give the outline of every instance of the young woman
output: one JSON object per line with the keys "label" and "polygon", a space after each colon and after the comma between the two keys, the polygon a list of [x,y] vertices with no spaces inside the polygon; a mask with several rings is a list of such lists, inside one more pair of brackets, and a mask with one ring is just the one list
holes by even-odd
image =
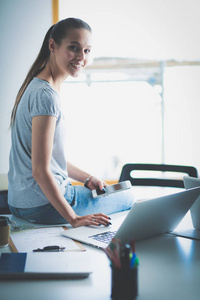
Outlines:
{"label": "young woman", "polygon": [[[8,193],[8,201],[11,212],[18,217],[23,218],[31,222],[46,224],[59,224],[68,222],[74,227],[85,225],[110,225],[110,219],[106,214],[129,209],[133,203],[132,193],[124,192],[94,199],[90,190],[100,187],[101,191],[106,185],[104,181],[81,170],[66,160],[64,150],[65,138],[65,131],[64,118],[61,111],[59,93],[61,85],[68,76],[77,77],[86,66],[89,60],[92,42],[92,31],[88,24],[79,19],[69,18],[61,21],[54,25],[48,30],[39,53],[17,95],[11,117],[11,129],[12,145],[10,153],[10,167],[8,175],[9,182]],[[68,177],[84,183],[84,186],[72,186]]]}

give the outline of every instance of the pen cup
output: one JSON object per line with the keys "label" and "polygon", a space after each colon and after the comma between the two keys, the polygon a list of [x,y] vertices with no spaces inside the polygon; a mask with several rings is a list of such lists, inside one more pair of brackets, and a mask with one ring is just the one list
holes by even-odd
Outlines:
{"label": "pen cup", "polygon": [[5,217],[0,217],[0,247],[3,247],[8,245],[9,241],[10,228],[10,224],[8,223],[10,223],[9,218]]}
{"label": "pen cup", "polygon": [[129,300],[136,299],[136,298],[138,294],[138,267],[131,268],[127,269],[123,269],[117,268],[112,266],[111,269],[112,273],[111,292],[111,296],[113,300]]}

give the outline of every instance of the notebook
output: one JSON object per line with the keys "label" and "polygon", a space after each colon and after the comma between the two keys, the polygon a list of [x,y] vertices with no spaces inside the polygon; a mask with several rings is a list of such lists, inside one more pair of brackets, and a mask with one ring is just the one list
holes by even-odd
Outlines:
{"label": "notebook", "polygon": [[134,203],[130,211],[128,212],[123,212],[110,215],[112,224],[108,227],[100,226],[102,227],[88,226],[84,226],[70,229],[61,233],[62,235],[87,244],[93,246],[101,248],[106,248],[111,241],[112,237],[119,238],[123,244],[129,242],[133,239],[137,241],[173,231],[177,226],[195,201],[200,194],[200,187],[189,190],[187,190],[173,194],[149,200]]}
{"label": "notebook", "polygon": [[0,259],[0,279],[18,279],[22,278],[39,279],[58,278],[75,279],[80,278],[84,278],[88,277],[90,273],[92,273],[91,265],[87,255],[85,252],[57,252],[51,253],[45,252],[43,253],[2,253]]}

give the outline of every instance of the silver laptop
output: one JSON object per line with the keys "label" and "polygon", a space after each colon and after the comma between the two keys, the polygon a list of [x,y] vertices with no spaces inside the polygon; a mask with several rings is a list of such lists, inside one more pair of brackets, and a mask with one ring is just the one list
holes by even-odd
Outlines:
{"label": "silver laptop", "polygon": [[200,194],[200,187],[169,195],[153,199],[134,203],[130,211],[126,212],[122,212],[110,215],[112,224],[108,227],[101,226],[101,227],[84,226],[67,230],[62,232],[62,235],[87,244],[101,248],[106,248],[113,237],[120,239],[122,243],[128,243],[133,239],[137,241],[173,231],[177,226]]}
{"label": "silver laptop", "polygon": [[[190,209],[192,222],[195,229],[200,229],[200,195],[197,200],[192,206]],[[186,189],[190,189],[196,187],[200,187],[200,178],[197,178],[186,176],[183,177],[184,183],[184,185]]]}

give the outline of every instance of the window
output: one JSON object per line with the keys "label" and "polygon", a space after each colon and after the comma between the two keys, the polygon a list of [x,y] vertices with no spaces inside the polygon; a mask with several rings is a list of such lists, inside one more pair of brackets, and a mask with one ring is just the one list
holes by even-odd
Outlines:
{"label": "window", "polygon": [[63,109],[66,113],[67,127],[67,135],[68,139],[67,150],[68,159],[76,164],[92,173],[107,179],[118,179],[123,164],[132,161],[150,161],[160,163],[161,159],[162,137],[161,114],[161,99],[152,86],[145,82],[139,82],[120,80],[124,74],[118,74],[119,81],[110,80],[105,81],[106,74],[98,74],[98,80],[88,85],[84,83],[75,84],[65,83],[62,88],[62,101]]}
{"label": "window", "polygon": [[[60,19],[71,16],[80,17],[89,23],[94,30],[94,65],[87,68],[81,78],[67,80],[62,87],[62,103],[66,116],[68,141],[66,148],[68,159],[82,168],[105,179],[118,179],[123,163],[132,162],[186,164],[200,168],[200,142],[198,138],[199,118],[199,98],[200,90],[198,80],[200,76],[200,46],[197,37],[200,33],[200,28],[196,25],[198,21],[198,3],[194,0],[193,5],[187,0],[181,1],[182,11],[179,10],[179,1],[169,1],[165,3],[155,0],[150,2],[145,0],[135,1],[124,0],[123,5],[121,1],[67,0],[69,1],[60,0]],[[187,15],[192,17],[190,24],[186,23]]]}

